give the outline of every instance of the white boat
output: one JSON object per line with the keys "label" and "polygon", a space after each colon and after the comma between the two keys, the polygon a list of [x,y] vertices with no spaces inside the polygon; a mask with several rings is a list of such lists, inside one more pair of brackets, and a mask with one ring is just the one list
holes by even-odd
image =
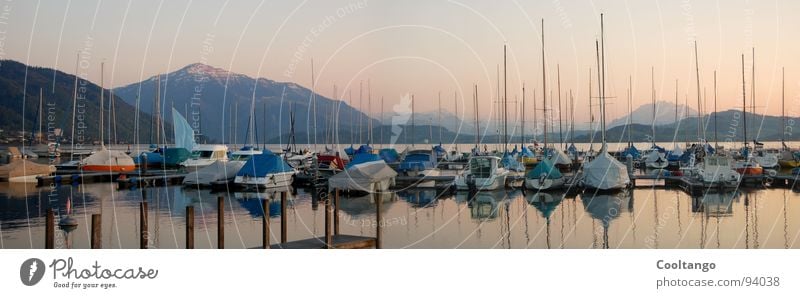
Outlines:
{"label": "white boat", "polygon": [[185,185],[191,185],[210,186],[215,183],[222,183],[234,180],[234,179],[239,171],[252,156],[262,154],[262,151],[252,147],[246,146],[232,153],[230,160],[217,160],[210,165],[202,168],[189,174],[184,178],[183,183]]}
{"label": "white boat", "polygon": [[234,180],[234,184],[247,188],[267,188],[271,189],[278,188],[286,188],[290,187],[297,172],[280,156],[269,151],[265,151],[261,154],[251,156],[237,173]]}
{"label": "white boat", "polygon": [[755,162],[756,162],[764,168],[774,168],[778,167],[779,163],[779,159],[777,154],[773,153],[765,152],[761,150],[757,150],[752,157]]}
{"label": "white boat", "polygon": [[[81,161],[80,168],[82,171],[115,172],[130,172],[135,170],[136,166],[133,159],[126,153],[122,151],[109,149],[104,146],[103,127],[103,110],[101,107],[99,117],[100,121],[99,130],[100,149]],[[103,87],[103,63],[101,63],[101,79],[100,106],[103,107],[105,89]],[[110,99],[113,101],[113,94]]]}
{"label": "white boat", "polygon": [[697,165],[697,167],[695,171],[705,186],[734,187],[740,182],[741,176],[733,167],[732,160],[724,156],[713,155],[706,157],[702,163]]}
{"label": "white boat", "polygon": [[352,161],[348,165],[345,170],[330,177],[328,181],[329,189],[337,189],[350,192],[365,193],[385,192],[395,184],[395,178],[398,174],[391,168],[377,154],[367,153],[360,153],[355,155]]}
{"label": "white boat", "polygon": [[56,168],[51,165],[39,164],[28,160],[24,160],[16,159],[18,160],[13,160],[8,164],[0,166],[0,181],[27,183],[36,183],[37,181],[36,177],[41,176],[49,175],[55,172]]}
{"label": "white boat", "polygon": [[[436,177],[441,176],[441,170],[438,169],[438,162],[434,151],[429,149],[416,149],[410,151],[404,155],[403,159],[397,167],[398,174],[401,176],[410,177],[417,177],[421,178],[428,177]],[[420,179],[415,185],[418,187],[435,187],[436,180],[424,180]]]}
{"label": "white boat", "polygon": [[228,159],[227,153],[228,147],[224,145],[197,145],[193,149],[189,158],[180,164],[189,171],[195,171],[212,164],[217,161],[227,161]]}
{"label": "white boat", "polygon": [[612,191],[626,188],[630,184],[630,180],[626,166],[614,158],[608,153],[605,144],[598,155],[590,162],[586,164],[583,169],[583,185],[589,190]]}
{"label": "white boat", "polygon": [[136,166],[132,158],[124,152],[119,150],[111,150],[103,146],[102,145],[101,149],[93,153],[81,161],[79,166],[82,171],[107,172],[130,172],[135,170]]}
{"label": "white boat", "polygon": [[666,168],[669,164],[665,153],[661,152],[656,149],[652,149],[645,157],[645,167],[653,169],[662,169]]}
{"label": "white boat", "polygon": [[466,169],[463,173],[456,177],[454,182],[457,188],[461,190],[468,190],[472,188],[476,190],[494,190],[504,188],[506,179],[509,174],[508,170],[504,168],[499,157],[493,156],[472,156],[469,161]]}
{"label": "white boat", "polygon": [[565,153],[561,150],[555,148],[551,148],[548,152],[550,156],[548,157],[551,161],[554,166],[558,168],[568,168],[572,165],[572,161],[570,157]]}

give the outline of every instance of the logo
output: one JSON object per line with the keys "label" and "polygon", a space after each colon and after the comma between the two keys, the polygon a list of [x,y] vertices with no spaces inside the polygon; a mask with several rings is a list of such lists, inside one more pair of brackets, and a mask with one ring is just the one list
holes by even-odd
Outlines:
{"label": "logo", "polygon": [[30,258],[22,263],[20,270],[20,279],[23,284],[27,286],[32,286],[37,284],[41,280],[44,275],[45,271],[45,265],[43,261],[37,258]]}

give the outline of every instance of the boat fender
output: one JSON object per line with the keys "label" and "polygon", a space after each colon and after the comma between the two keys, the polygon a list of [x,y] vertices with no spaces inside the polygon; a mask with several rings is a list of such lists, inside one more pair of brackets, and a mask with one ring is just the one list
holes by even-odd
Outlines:
{"label": "boat fender", "polygon": [[62,180],[62,177],[60,176],[56,176],[54,177],[54,181],[56,184],[60,184]]}
{"label": "boat fender", "polygon": [[768,177],[765,179],[766,185],[772,185],[772,184],[774,181],[773,177]]}
{"label": "boat fender", "polygon": [[78,174],[73,174],[71,177],[71,178],[73,182],[78,182],[79,184],[80,180],[80,175]]}

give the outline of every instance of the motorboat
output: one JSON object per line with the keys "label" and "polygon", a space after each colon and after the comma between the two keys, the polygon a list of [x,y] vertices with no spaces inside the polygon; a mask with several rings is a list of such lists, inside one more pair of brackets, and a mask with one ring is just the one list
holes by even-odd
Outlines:
{"label": "motorboat", "polygon": [[292,183],[297,171],[288,164],[282,157],[266,150],[260,154],[253,155],[248,159],[235,176],[234,182],[237,186],[241,186],[247,188],[288,188]]}
{"label": "motorboat", "polygon": [[328,179],[329,189],[337,189],[352,193],[367,193],[384,192],[394,185],[397,174],[387,163],[376,154],[372,153],[357,153],[343,171],[334,175]]}
{"label": "motorboat", "polygon": [[733,187],[737,186],[741,179],[741,174],[734,170],[731,161],[728,157],[712,155],[713,156],[707,156],[702,163],[698,165],[695,171],[698,176],[705,186],[710,187]]}
{"label": "motorboat", "polygon": [[188,159],[180,164],[189,171],[195,171],[212,164],[217,161],[227,161],[228,157],[227,153],[228,147],[224,145],[209,145],[201,144],[194,147]]}
{"label": "motorboat", "polygon": [[218,160],[209,165],[191,173],[187,174],[183,181],[183,185],[192,186],[211,186],[217,183],[225,183],[233,181],[239,171],[252,156],[262,154],[263,151],[251,146],[245,146],[231,154],[230,160]]}
{"label": "motorboat", "polygon": [[503,167],[500,157],[494,156],[473,156],[468,160],[467,169],[455,178],[454,182],[458,190],[495,190],[503,188],[505,185],[507,176],[509,175],[509,171]]}
{"label": "motorboat", "polygon": [[[441,172],[438,168],[438,160],[436,150],[416,149],[418,150],[410,150],[404,157],[398,166],[397,171],[400,176],[409,177],[419,177],[419,178],[440,176]],[[419,187],[435,187],[436,180],[425,180],[421,179],[415,184]]]}

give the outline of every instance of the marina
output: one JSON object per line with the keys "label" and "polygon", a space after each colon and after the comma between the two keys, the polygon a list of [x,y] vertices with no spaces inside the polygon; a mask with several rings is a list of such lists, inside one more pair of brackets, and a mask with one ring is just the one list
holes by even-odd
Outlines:
{"label": "marina", "polygon": [[[283,189],[240,189],[232,186],[210,187],[183,184],[184,178],[195,173],[179,169],[164,170],[152,169],[124,173],[59,170],[51,176],[40,176],[35,184],[6,183],[0,186],[0,201],[5,207],[0,215],[3,248],[281,248],[294,249],[327,248],[707,248],[715,247],[786,248],[796,247],[800,223],[793,219],[791,209],[800,207],[800,188],[797,184],[798,175],[786,170],[760,175],[746,175],[733,187],[709,186],[693,175],[677,175],[677,171],[654,171],[646,169],[643,161],[630,169],[630,186],[618,192],[599,192],[583,187],[580,167],[562,170],[563,185],[555,190],[539,190],[507,184],[494,190],[458,189],[456,179],[470,168],[469,163],[442,162],[436,176],[395,177],[395,183],[384,192],[340,192],[327,188],[324,178],[315,186],[298,183]],[[783,242],[779,241],[766,227],[785,230]],[[434,186],[420,185],[421,180],[435,182]],[[758,240],[759,232],[772,236]],[[758,216],[767,224],[757,227]],[[58,225],[66,220],[75,226]],[[399,167],[399,163],[391,163],[390,168]],[[449,169],[460,164],[461,170]],[[552,229],[558,226],[557,238]]]}

